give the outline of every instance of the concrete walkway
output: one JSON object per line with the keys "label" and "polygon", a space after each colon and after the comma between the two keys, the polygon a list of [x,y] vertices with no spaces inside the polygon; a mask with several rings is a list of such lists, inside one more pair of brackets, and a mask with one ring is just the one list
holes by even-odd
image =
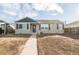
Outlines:
{"label": "concrete walkway", "polygon": [[22,52],[20,55],[37,55],[38,54],[37,51],[37,41],[36,36],[37,35],[33,34],[26,43]]}

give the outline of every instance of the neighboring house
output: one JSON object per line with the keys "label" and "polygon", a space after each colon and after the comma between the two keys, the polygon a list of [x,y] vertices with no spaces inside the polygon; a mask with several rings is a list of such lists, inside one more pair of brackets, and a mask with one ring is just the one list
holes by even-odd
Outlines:
{"label": "neighboring house", "polygon": [[15,22],[16,26],[15,34],[30,34],[34,33],[38,34],[43,33],[47,33],[51,34],[52,33],[63,34],[64,32],[63,28],[64,24],[64,23],[58,20],[40,20],[36,21],[28,17],[27,17],[25,18],[24,18]]}
{"label": "neighboring house", "polygon": [[[7,23],[4,21],[0,20],[0,29],[1,29],[5,32],[3,32],[5,35],[6,31],[6,27]],[[0,32],[1,34],[1,30]]]}
{"label": "neighboring house", "polygon": [[15,22],[16,26],[15,34],[26,34],[39,33],[39,23],[36,21],[28,17],[24,18]]}
{"label": "neighboring house", "polygon": [[12,26],[8,23],[2,20],[0,20],[0,33],[1,35],[3,31],[3,34],[13,33],[15,31]]}
{"label": "neighboring house", "polygon": [[15,34],[15,23],[9,23],[7,26],[7,34],[12,34],[10,33]]}
{"label": "neighboring house", "polygon": [[64,23],[58,20],[39,20],[38,22],[40,23],[39,27],[40,25],[40,32],[44,33],[55,34],[63,34],[64,32],[63,27],[64,29]]}
{"label": "neighboring house", "polygon": [[79,21],[76,21],[69,24],[66,24],[64,29],[65,33],[75,34],[79,34]]}

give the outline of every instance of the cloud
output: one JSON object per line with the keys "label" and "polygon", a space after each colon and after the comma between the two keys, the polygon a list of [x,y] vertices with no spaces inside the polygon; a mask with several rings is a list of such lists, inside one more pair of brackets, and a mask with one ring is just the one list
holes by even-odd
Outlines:
{"label": "cloud", "polygon": [[34,3],[36,4],[32,4],[32,6],[35,10],[40,11],[44,11],[51,12],[56,11],[61,14],[63,14],[63,8],[57,4],[55,3]]}
{"label": "cloud", "polygon": [[32,12],[28,12],[24,15],[30,17],[34,17],[38,16],[38,13],[34,11],[30,11]]}
{"label": "cloud", "polygon": [[[19,4],[15,3],[8,3],[4,4],[0,4],[0,12],[5,15],[3,16],[8,19],[13,19],[11,18],[16,19],[20,19],[26,17],[26,16],[31,17],[36,17],[40,16],[39,10],[40,11],[42,11],[47,13],[48,14],[53,15],[57,15],[58,13],[63,14],[63,9],[60,5],[53,3],[29,3],[31,4],[27,3],[22,3],[24,4],[17,3]],[[55,11],[55,12],[54,13],[54,11]],[[0,15],[1,16],[1,13]],[[42,16],[43,16],[43,15],[42,14]],[[1,18],[2,17],[0,17],[0,18]]]}
{"label": "cloud", "polygon": [[[16,16],[17,20],[18,19],[28,16],[29,17],[35,17],[39,14],[30,7],[32,6],[27,3],[25,4],[26,3],[22,4],[19,4],[21,3],[17,4],[15,3],[9,4],[5,3],[7,4],[0,4],[0,7],[2,7],[2,10],[1,8],[0,11],[3,10],[1,11],[5,14],[8,14],[4,17],[8,17],[12,16],[12,17]],[[11,16],[6,16],[9,15]]]}
{"label": "cloud", "polygon": [[74,19],[78,18],[79,20],[79,4],[70,4],[74,7],[71,8],[69,13],[73,19]]}
{"label": "cloud", "polygon": [[[21,4],[13,3],[3,3],[1,4],[0,5],[1,6],[2,6],[3,9],[14,9],[14,8],[19,9],[20,5]],[[16,7],[17,7],[18,8],[16,8]]]}
{"label": "cloud", "polygon": [[20,18],[29,17],[34,17],[38,16],[38,12],[33,10],[30,4],[27,4],[23,3],[25,4],[20,4],[20,11],[18,13],[19,15],[18,16],[19,20]]}
{"label": "cloud", "polygon": [[63,14],[63,10],[62,7],[57,4],[52,4],[48,5],[48,6],[47,10],[52,11],[56,10],[58,12],[62,14]]}
{"label": "cloud", "polygon": [[32,4],[32,7],[37,10],[39,11],[44,10],[46,10],[47,6],[47,4],[43,3],[34,3],[36,4]]}
{"label": "cloud", "polygon": [[0,6],[2,6],[4,8],[11,8],[12,6],[12,4],[4,3],[0,4]]}
{"label": "cloud", "polygon": [[57,13],[53,13],[50,15],[57,15]]}
{"label": "cloud", "polygon": [[78,4],[75,8],[74,12],[73,12],[75,16],[78,16],[79,18],[79,6]]}
{"label": "cloud", "polygon": [[19,19],[26,17],[34,17],[38,16],[38,13],[34,11],[29,11],[25,13],[18,13],[20,14],[16,17]]}
{"label": "cloud", "polygon": [[5,14],[7,14],[13,16],[17,15],[17,13],[19,10],[18,6],[19,8],[19,4],[11,4],[5,3],[7,4],[0,4],[0,8],[1,7],[3,8],[1,9],[0,10],[1,11]]}
{"label": "cloud", "polygon": [[38,12],[34,10],[33,9],[30,4],[24,4],[22,9],[23,11],[22,10],[23,16],[27,17],[26,16],[30,17],[34,17],[38,16]]}
{"label": "cloud", "polygon": [[4,13],[8,14],[12,16],[16,16],[18,14],[16,12],[4,10]]}
{"label": "cloud", "polygon": [[[3,12],[12,16],[16,16],[16,14],[19,18],[19,16],[22,17],[28,16],[29,17],[34,17],[38,16],[38,12],[40,11],[44,11],[48,13],[48,12],[52,15],[57,15],[57,13],[63,14],[63,10],[62,7],[57,4],[53,3],[32,3],[31,5],[27,3],[28,4],[23,3],[25,4],[18,4],[14,3],[10,4],[12,3],[8,4],[7,3],[5,4],[0,4],[1,7],[2,5],[3,11]],[[53,11],[58,11],[56,13]],[[22,14],[22,15],[21,16],[21,14]]]}

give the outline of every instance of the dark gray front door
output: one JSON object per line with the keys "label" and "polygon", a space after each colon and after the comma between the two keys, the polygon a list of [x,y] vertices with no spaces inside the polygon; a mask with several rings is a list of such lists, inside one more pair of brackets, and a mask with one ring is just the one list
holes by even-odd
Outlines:
{"label": "dark gray front door", "polygon": [[32,26],[32,30],[35,34],[36,30],[36,25],[34,23]]}

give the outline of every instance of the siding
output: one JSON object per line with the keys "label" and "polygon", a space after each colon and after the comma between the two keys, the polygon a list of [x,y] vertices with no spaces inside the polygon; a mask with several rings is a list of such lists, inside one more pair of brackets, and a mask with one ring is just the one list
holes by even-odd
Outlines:
{"label": "siding", "polygon": [[[36,33],[39,34],[41,33],[39,32],[46,33],[56,33],[60,34],[64,33],[64,29],[57,29],[57,24],[50,24],[50,31],[49,29],[47,30],[39,29],[40,25],[41,24],[38,25],[37,23],[36,28]],[[32,34],[33,33],[31,29],[30,28],[30,24],[32,23],[28,22],[20,22],[15,24],[23,24],[22,27],[23,25],[22,29],[17,29],[15,30],[15,34]],[[29,24],[29,29],[27,31],[27,24]],[[63,24],[62,23],[62,25],[63,25]]]}
{"label": "siding", "polygon": [[[20,22],[15,24],[22,24],[23,28],[22,26],[22,29],[17,29],[15,30],[15,34],[32,34],[33,32],[31,28],[30,29],[30,24],[32,23],[29,22]],[[36,25],[36,33],[40,34],[38,33],[40,33],[39,29],[39,25]],[[29,24],[29,29],[27,29],[27,24]]]}
{"label": "siding", "polygon": [[[15,34],[25,34],[30,33],[30,23],[24,23],[20,22],[22,23],[15,23],[18,24],[22,24],[22,29],[17,29],[15,30]],[[27,24],[29,24],[29,29],[27,31]]]}
{"label": "siding", "polygon": [[50,30],[43,30],[42,28],[41,32],[44,33],[54,33],[52,34],[56,33],[60,34],[64,33],[64,32],[63,28],[61,31],[61,29],[57,29],[57,24],[50,24]]}

